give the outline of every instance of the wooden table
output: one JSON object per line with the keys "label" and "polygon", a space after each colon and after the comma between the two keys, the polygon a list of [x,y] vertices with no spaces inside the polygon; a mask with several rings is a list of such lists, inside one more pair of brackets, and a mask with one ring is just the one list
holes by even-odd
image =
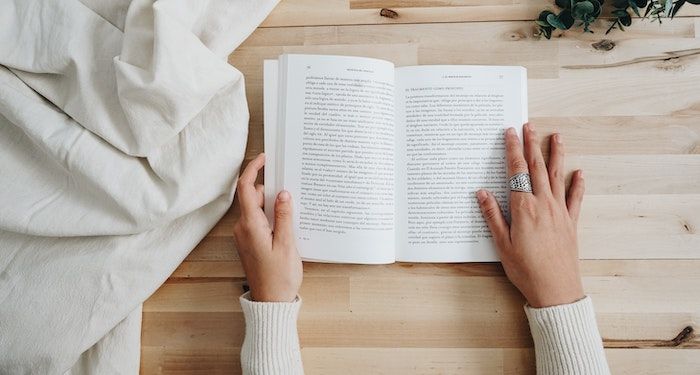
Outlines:
{"label": "wooden table", "polygon": [[[624,33],[616,31],[607,36],[616,43],[612,51],[597,50],[590,45],[604,37],[607,21],[596,24],[594,35],[573,31],[550,41],[534,39],[532,18],[553,1],[492,1],[486,7],[473,0],[299,0],[282,2],[262,25],[229,59],[245,74],[251,115],[248,160],[263,150],[262,103],[262,60],[287,52],[365,55],[393,60],[397,65],[432,64],[486,64],[523,65],[528,68],[530,117],[542,134],[557,130],[563,134],[568,150],[567,168],[584,168],[588,190],[580,224],[580,242],[585,289],[594,299],[610,365],[615,374],[700,374],[700,170],[700,17],[700,7],[687,6],[681,16],[662,25],[638,20]],[[306,263],[302,291],[304,300],[299,329],[306,374],[534,374],[534,353],[519,293],[508,283],[499,264],[397,264],[386,266],[330,265]],[[238,299],[245,278],[233,244],[232,227],[238,213],[235,206],[143,307],[142,374],[239,374],[239,352],[244,333],[244,322]],[[395,10],[397,18],[381,17],[380,7]]]}

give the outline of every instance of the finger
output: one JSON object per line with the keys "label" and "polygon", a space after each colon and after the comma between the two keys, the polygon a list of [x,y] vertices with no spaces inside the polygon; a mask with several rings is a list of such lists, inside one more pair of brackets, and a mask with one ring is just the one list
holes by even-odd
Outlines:
{"label": "finger", "polygon": [[[519,173],[528,173],[528,167],[523,155],[523,152],[520,140],[515,129],[511,127],[512,128],[507,129],[505,137],[506,155],[507,173],[509,178]],[[518,192],[510,191],[511,199],[517,196],[523,197],[528,195],[531,193]]]}
{"label": "finger", "polygon": [[505,218],[497,201],[493,195],[485,190],[479,190],[477,193],[477,199],[483,216],[495,241],[497,248],[502,251],[510,247],[510,230]]}
{"label": "finger", "polygon": [[567,201],[567,206],[570,217],[577,223],[579,216],[583,198],[585,189],[585,185],[582,170],[578,170],[573,173],[571,185],[568,192]]}
{"label": "finger", "polygon": [[507,169],[508,177],[518,173],[528,173],[528,167],[523,155],[523,152],[520,140],[518,137],[515,129],[511,127],[512,128],[507,129],[505,139],[506,147]]}
{"label": "finger", "polygon": [[564,164],[564,147],[561,134],[555,134],[550,137],[550,151],[548,171],[549,173],[549,179],[552,192],[555,198],[561,202],[565,202],[566,196]]}
{"label": "finger", "polygon": [[528,123],[523,126],[524,150],[524,155],[527,162],[532,184],[534,195],[541,195],[551,193],[551,189],[546,167],[540,147],[537,141],[537,134],[532,124]]}
{"label": "finger", "polygon": [[262,208],[264,205],[264,185],[262,184],[256,184],[255,187],[257,197],[259,206],[260,207]]}
{"label": "finger", "polygon": [[294,244],[293,216],[292,201],[291,195],[285,189],[279,193],[275,202],[275,216],[273,236],[273,242],[278,243],[284,247],[288,247]]}
{"label": "finger", "polygon": [[261,153],[247,165],[245,169],[238,179],[238,185],[237,190],[242,213],[243,215],[254,212],[260,209],[261,205],[256,194],[255,183],[258,173],[265,163],[265,155]]}

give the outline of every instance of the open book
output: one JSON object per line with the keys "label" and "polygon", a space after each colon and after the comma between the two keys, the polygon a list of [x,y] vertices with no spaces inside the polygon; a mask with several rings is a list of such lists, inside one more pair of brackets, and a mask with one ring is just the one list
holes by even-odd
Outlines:
{"label": "open book", "polygon": [[298,249],[303,259],[312,261],[380,264],[398,261],[421,262],[470,262],[499,260],[475,198],[475,190],[486,188],[493,192],[503,205],[507,200],[504,130],[512,126],[518,128],[527,121],[527,91],[526,70],[522,67],[476,66],[419,66],[397,67],[389,61],[362,57],[287,54],[264,62],[264,129],[266,158],[265,175],[265,210],[271,221],[276,194],[283,189],[290,191],[294,200],[294,218]]}

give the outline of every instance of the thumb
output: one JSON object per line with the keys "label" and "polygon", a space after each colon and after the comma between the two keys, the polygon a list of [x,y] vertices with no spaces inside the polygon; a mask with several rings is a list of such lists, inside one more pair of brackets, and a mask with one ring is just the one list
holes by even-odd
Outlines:
{"label": "thumb", "polygon": [[281,244],[285,246],[290,245],[294,243],[293,217],[292,200],[291,195],[288,191],[284,190],[279,193],[275,202],[275,209],[274,207],[275,217],[273,235],[273,241]]}
{"label": "thumb", "polygon": [[498,203],[493,195],[485,190],[479,190],[477,193],[477,199],[484,218],[499,250],[501,251],[505,250],[510,243],[510,229]]}

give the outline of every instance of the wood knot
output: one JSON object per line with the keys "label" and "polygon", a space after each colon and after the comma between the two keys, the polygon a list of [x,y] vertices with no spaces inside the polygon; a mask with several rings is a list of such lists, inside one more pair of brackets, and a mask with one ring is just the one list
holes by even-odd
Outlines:
{"label": "wood knot", "polygon": [[609,51],[613,49],[616,45],[612,40],[607,39],[603,39],[599,41],[591,44],[591,45],[595,50],[602,51]]}
{"label": "wood knot", "polygon": [[686,326],[675,338],[671,340],[672,345],[674,346],[678,346],[693,339],[694,335],[694,328],[691,326]]}
{"label": "wood knot", "polygon": [[382,8],[380,11],[380,16],[395,19],[399,17],[399,16],[397,12],[391,9],[386,8]]}
{"label": "wood knot", "polygon": [[681,61],[681,59],[677,57],[671,57],[673,58],[668,58],[661,61],[656,65],[657,69],[665,71],[684,71],[685,67]]}
{"label": "wood knot", "polygon": [[517,32],[512,32],[507,35],[507,38],[512,41],[517,41],[522,39],[526,36],[521,33]]}
{"label": "wood knot", "polygon": [[694,228],[685,221],[683,220],[681,220],[681,224],[685,231],[691,234],[694,234]]}

